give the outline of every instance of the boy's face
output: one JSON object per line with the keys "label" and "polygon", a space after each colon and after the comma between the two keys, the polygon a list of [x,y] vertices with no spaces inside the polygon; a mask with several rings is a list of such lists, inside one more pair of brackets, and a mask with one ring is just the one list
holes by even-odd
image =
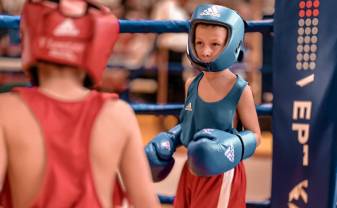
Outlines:
{"label": "boy's face", "polygon": [[225,46],[227,38],[227,30],[225,27],[219,26],[210,25],[206,25],[200,24],[202,25],[197,25],[195,32],[195,36],[194,45],[196,53],[198,57],[202,62],[209,63],[215,59],[222,51]]}

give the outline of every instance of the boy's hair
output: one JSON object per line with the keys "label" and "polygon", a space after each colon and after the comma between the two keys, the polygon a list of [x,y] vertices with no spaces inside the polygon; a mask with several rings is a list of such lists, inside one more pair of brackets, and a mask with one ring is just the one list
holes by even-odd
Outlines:
{"label": "boy's hair", "polygon": [[196,27],[200,26],[204,26],[207,27],[207,26],[212,27],[217,27],[226,28],[224,29],[228,30],[227,27],[226,27],[223,25],[216,24],[212,23],[200,22],[201,23],[197,23],[196,26]]}
{"label": "boy's hair", "polygon": [[[215,24],[211,23],[199,22],[201,23],[197,23],[195,26],[195,28],[196,30],[198,26],[207,27],[214,27],[214,28],[218,27],[223,28],[225,29],[227,34],[225,42],[225,46],[226,46],[228,39],[228,35],[229,31],[227,27],[223,25]],[[195,34],[193,37],[193,43],[195,40]]]}

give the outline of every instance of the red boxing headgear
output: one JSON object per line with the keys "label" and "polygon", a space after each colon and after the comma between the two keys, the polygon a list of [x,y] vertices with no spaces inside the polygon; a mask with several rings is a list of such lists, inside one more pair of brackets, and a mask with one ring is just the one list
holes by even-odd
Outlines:
{"label": "red boxing headgear", "polygon": [[98,84],[101,79],[104,70],[119,33],[119,23],[117,18],[112,14],[108,8],[88,0],[82,0],[38,1],[29,0],[24,5],[21,21],[22,43],[23,48],[22,55],[22,61],[24,70],[29,72],[35,66],[38,61],[45,61],[64,65],[68,65],[76,67],[87,72],[93,84]]}

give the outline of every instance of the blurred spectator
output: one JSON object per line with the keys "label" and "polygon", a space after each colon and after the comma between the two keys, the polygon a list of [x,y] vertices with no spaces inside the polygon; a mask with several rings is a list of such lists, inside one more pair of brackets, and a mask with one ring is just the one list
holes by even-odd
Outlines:
{"label": "blurred spectator", "polygon": [[[159,81],[161,88],[167,88],[167,92],[158,94],[158,102],[178,102],[180,103],[184,101],[184,87],[182,62],[186,52],[187,42],[187,33],[166,33],[158,36],[157,43],[158,53],[159,57],[157,59],[158,64],[166,64],[161,62],[166,62],[168,70],[167,75],[165,74],[159,75]],[[188,0],[163,0],[157,2],[154,6],[152,13],[152,19],[159,20],[185,20],[189,19],[189,14],[186,12],[185,7]],[[161,77],[163,76],[167,76],[166,78]],[[177,70],[173,70],[174,67]],[[159,91],[164,89],[158,89]]]}
{"label": "blurred spectator", "polygon": [[[152,13],[152,19],[159,20],[185,20],[189,18],[189,16],[185,10],[184,7],[187,1],[185,0],[160,0],[154,7]],[[187,34],[183,33],[179,34],[175,33],[166,33],[161,35],[160,35],[158,39],[158,47],[168,49],[178,53],[183,53],[186,51],[187,41]]]}
{"label": "blurred spectator", "polygon": [[[254,100],[256,104],[261,103],[261,72],[260,70],[262,66],[262,37],[261,33],[255,32],[257,33],[246,33],[244,41],[244,56],[243,61],[232,66],[231,70],[238,74],[242,76],[248,81],[251,88],[254,96]],[[223,5],[230,7],[237,11],[246,21],[253,20],[258,20],[262,18],[262,7],[261,0],[254,0],[250,1],[240,0],[234,0],[230,1],[218,1],[223,3]]]}
{"label": "blurred spectator", "polygon": [[[0,55],[5,56],[16,57],[20,56],[21,52],[20,45],[19,30],[17,29],[1,29],[0,38]],[[2,14],[11,15],[20,15],[24,1],[25,0],[2,0],[1,3],[1,12]]]}
{"label": "blurred spectator", "polygon": [[[154,64],[152,51],[154,46],[154,34],[130,33],[121,33],[117,42],[115,46],[109,62],[108,70],[106,70],[103,77],[102,90],[107,91],[119,93],[122,99],[129,100],[129,90],[130,82],[129,78],[130,73],[134,70],[139,70],[145,67],[149,67]],[[141,9],[141,5],[130,6],[131,1],[124,1],[123,9],[124,13],[120,16],[125,19],[131,20],[148,19],[147,13],[145,9]]]}
{"label": "blurred spectator", "polygon": [[[261,70],[262,74],[262,102],[267,103],[271,103],[273,99],[272,80],[272,74],[273,69],[272,65],[273,39],[273,33],[264,33],[263,36],[263,66]],[[275,1],[273,0],[267,0],[263,1],[263,19],[273,19],[274,11],[274,7]]]}
{"label": "blurred spectator", "polygon": [[23,6],[23,2],[24,4],[25,0],[2,0],[1,2],[3,10],[7,13],[13,15],[20,15]]}
{"label": "blurred spectator", "polygon": [[[23,73],[20,69],[21,65],[19,59],[1,58],[0,71],[0,91],[7,90],[6,85],[8,87],[15,84],[27,82],[27,80]],[[21,54],[19,29],[0,29],[0,56],[13,57],[19,57]],[[2,0],[0,3],[0,13],[4,15],[20,15],[24,1],[25,0]]]}
{"label": "blurred spectator", "polygon": [[[124,34],[120,34],[119,39],[115,46],[110,62],[115,65],[123,66],[128,69],[137,69],[145,65],[148,65],[148,59],[151,54],[153,48],[154,34],[130,33],[126,33]],[[128,10],[125,15],[124,15],[126,19],[131,20],[147,19],[148,17],[144,10]]]}
{"label": "blurred spectator", "polygon": [[[244,57],[244,61],[247,65],[247,79],[251,86],[254,98],[256,104],[261,103],[262,90],[261,85],[261,72],[260,70],[262,66],[262,37],[261,33],[255,32],[257,33],[246,33],[245,40],[245,44],[246,52]],[[249,3],[242,1],[238,8],[238,11],[245,20],[258,20],[262,19],[262,5],[260,4],[261,0],[256,0]]]}

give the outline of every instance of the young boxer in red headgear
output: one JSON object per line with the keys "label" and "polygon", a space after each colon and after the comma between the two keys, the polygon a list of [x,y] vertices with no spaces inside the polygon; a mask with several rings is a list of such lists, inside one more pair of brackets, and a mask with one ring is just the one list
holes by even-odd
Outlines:
{"label": "young boxer in red headgear", "polygon": [[25,2],[21,20],[22,44],[23,48],[22,59],[24,71],[30,76],[33,88],[16,88],[12,92],[0,95],[0,206],[10,207],[105,207],[122,206],[121,198],[113,194],[119,191],[116,185],[118,171],[121,176],[131,203],[138,207],[159,207],[151,182],[150,175],[143,148],[139,128],[133,112],[129,106],[114,95],[101,93],[91,89],[94,85],[98,85],[119,32],[118,21],[107,8],[91,1],[82,0],[32,1]]}

